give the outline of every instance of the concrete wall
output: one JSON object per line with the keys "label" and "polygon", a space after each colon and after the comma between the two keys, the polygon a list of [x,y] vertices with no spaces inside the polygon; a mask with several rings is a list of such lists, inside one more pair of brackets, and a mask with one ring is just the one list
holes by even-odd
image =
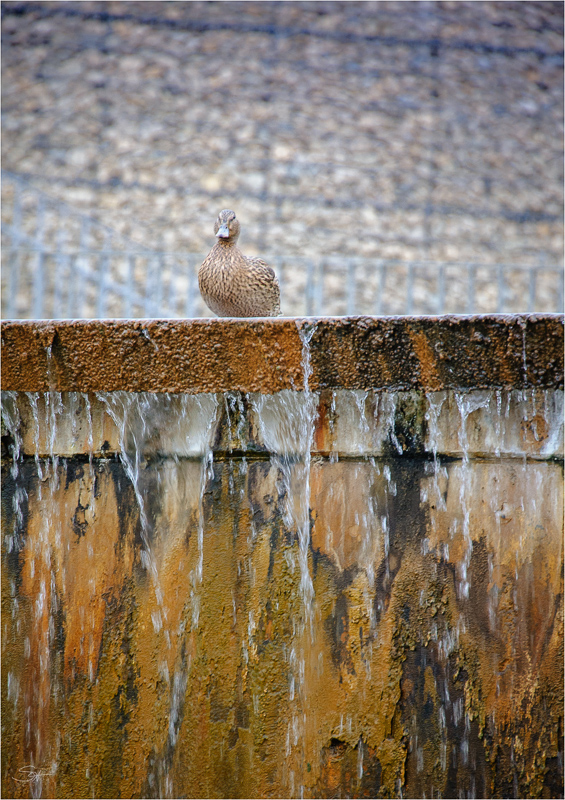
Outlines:
{"label": "concrete wall", "polygon": [[[465,796],[559,797],[563,790],[563,323],[560,317],[436,321],[356,319],[208,323],[210,355],[196,360],[182,392],[154,391],[164,350],[190,353],[189,342],[200,343],[201,329],[191,322],[173,332],[163,324],[7,325],[3,332],[2,537],[2,789],[4,796],[380,797]],[[145,351],[156,366],[133,375],[138,391],[87,389],[80,382],[103,379]],[[245,344],[256,337],[255,361],[279,343],[295,388],[281,386],[282,355],[244,379]],[[202,391],[201,381],[225,374],[230,364],[235,390]],[[83,346],[90,334],[90,370],[82,372]],[[123,342],[122,354],[101,345],[111,337]]]}

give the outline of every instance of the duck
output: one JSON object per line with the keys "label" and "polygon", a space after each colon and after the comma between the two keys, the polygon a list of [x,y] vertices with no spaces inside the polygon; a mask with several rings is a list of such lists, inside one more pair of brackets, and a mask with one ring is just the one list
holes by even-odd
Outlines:
{"label": "duck", "polygon": [[214,224],[214,231],[217,241],[199,268],[198,273],[199,288],[203,299],[210,310],[220,317],[267,317],[280,315],[280,288],[274,271],[265,261],[256,257],[246,257],[236,245],[240,234],[240,224],[233,210],[223,209],[219,214]]}

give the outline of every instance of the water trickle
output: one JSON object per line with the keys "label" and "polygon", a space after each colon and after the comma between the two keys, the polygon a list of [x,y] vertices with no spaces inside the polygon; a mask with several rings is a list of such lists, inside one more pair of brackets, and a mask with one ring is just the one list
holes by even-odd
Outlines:
{"label": "water trickle", "polygon": [[[61,517],[58,511],[59,472],[65,473],[66,463],[64,458],[60,464],[59,447],[59,425],[64,409],[61,393],[54,391],[43,394],[27,393],[33,431],[32,449],[38,480],[32,482],[32,504],[38,514],[38,524],[27,531],[25,543],[21,541],[19,532],[23,527],[23,505],[28,503],[28,493],[22,486],[18,486],[19,474],[16,474],[16,487],[13,498],[14,518],[14,543],[18,549],[25,546],[29,565],[33,612],[30,619],[30,636],[24,641],[24,655],[37,679],[32,686],[27,682],[22,696],[27,721],[25,739],[31,763],[39,766],[53,758],[53,742],[43,735],[45,722],[60,692],[59,677],[56,672],[52,677],[53,663],[52,653],[57,634],[57,618],[59,607],[57,588],[57,554],[61,549]],[[32,792],[41,793],[43,776],[51,774],[49,768],[34,772],[34,779],[26,780]],[[18,609],[15,605],[15,632],[21,629]],[[15,449],[21,449],[22,440]]]}
{"label": "water trickle", "polygon": [[[213,460],[213,451],[209,445],[202,457],[200,476],[200,485],[198,511],[198,528],[197,532],[198,542],[198,560],[196,570],[191,576],[192,587],[191,591],[193,599],[196,595],[198,585],[202,582],[204,553],[203,549],[204,541],[204,515],[203,500],[204,494],[208,481],[212,480],[214,475]],[[199,602],[195,602],[193,606],[193,626],[198,628],[199,613],[198,615]],[[209,442],[209,434],[214,423],[215,419],[215,413],[210,419],[208,426],[207,437]]]}
{"label": "water trickle", "polygon": [[308,566],[308,555],[310,544],[310,482],[311,454],[314,436],[314,425],[317,407],[316,399],[310,391],[309,382],[312,373],[310,343],[317,327],[313,324],[310,328],[304,327],[299,328],[299,332],[302,343],[302,352],[303,386],[305,402],[304,414],[299,423],[304,430],[303,436],[306,444],[303,456],[303,494],[301,506],[301,516],[298,533],[299,539],[299,552],[301,576],[301,590],[307,620],[312,624],[312,602],[314,594],[314,589]]}
{"label": "water trickle", "polygon": [[61,393],[56,391],[50,391],[44,395],[46,405],[47,429],[48,440],[47,440],[50,469],[51,491],[54,492],[58,485],[58,471],[59,457],[58,450],[56,446],[57,436],[58,422],[64,411]]}
{"label": "water trickle", "polygon": [[447,480],[447,471],[442,467],[438,458],[438,452],[440,432],[439,421],[442,409],[446,399],[446,392],[434,392],[426,394],[426,399],[428,408],[425,414],[425,418],[428,424],[428,452],[430,448],[433,455],[434,476],[433,483],[435,507],[441,511],[446,511],[445,499],[439,485],[439,481],[440,475]]}
{"label": "water trickle", "polygon": [[[291,714],[286,735],[287,764],[282,774],[289,796],[299,796],[304,793],[303,777],[305,768],[304,753],[308,703],[306,658],[310,658],[314,626],[314,589],[308,563],[310,547],[311,463],[318,398],[310,389],[311,370],[310,343],[315,332],[315,325],[298,328],[302,346],[303,391],[282,391],[272,396],[258,394],[248,396],[248,403],[255,421],[259,442],[269,453],[270,465],[276,476],[275,483],[277,501],[285,528],[295,534],[294,545],[284,548],[282,553],[288,572],[298,590],[300,605],[290,618],[291,646],[282,648],[288,671],[287,696]],[[257,655],[255,619],[249,616],[246,639],[242,644],[244,661],[250,665],[255,662]],[[260,704],[253,694],[255,714],[260,712]],[[320,669],[321,663],[318,659],[311,669]],[[332,416],[336,416],[334,395]]]}
{"label": "water trickle", "polygon": [[2,404],[1,408],[2,420],[2,426],[10,438],[11,463],[10,472],[14,485],[12,500],[13,522],[10,530],[5,533],[6,552],[10,553],[18,551],[21,546],[21,536],[24,520],[24,507],[28,497],[27,492],[22,484],[21,475],[21,466],[23,457],[22,446],[22,422],[17,402],[17,392],[2,392]]}
{"label": "water trickle", "polygon": [[494,445],[494,452],[496,457],[500,458],[504,440],[504,420],[502,414],[502,391],[497,388],[494,395],[495,399],[496,411],[494,415],[495,440]]}
{"label": "water trickle", "polygon": [[[141,484],[141,475],[144,464],[144,446],[153,432],[149,426],[153,411],[159,401],[159,396],[146,393],[136,394],[120,391],[109,394],[97,393],[98,400],[104,404],[118,431],[120,450],[119,456],[126,473],[132,484],[139,509],[141,536],[144,548],[140,553],[141,562],[151,577],[158,607],[157,611],[152,614],[152,620],[155,632],[159,632],[168,619],[156,563],[151,545],[152,527],[147,512],[144,493]],[[165,628],[165,634],[170,647],[169,631]]]}
{"label": "water trickle", "polygon": [[472,504],[472,472],[470,468],[468,429],[468,422],[470,415],[482,408],[489,408],[491,393],[478,391],[471,393],[455,393],[455,397],[460,416],[460,423],[458,431],[458,437],[462,455],[459,499],[463,518],[462,523],[462,533],[464,541],[464,553],[457,566],[459,579],[458,590],[460,598],[465,599],[469,597],[470,585],[468,571],[472,554],[473,544],[471,534],[470,520]]}
{"label": "water trickle", "polygon": [[396,496],[397,492],[397,489],[395,481],[392,478],[391,470],[389,465],[385,464],[383,468],[383,475],[386,481],[387,493],[392,496]]}
{"label": "water trickle", "polygon": [[526,323],[524,319],[521,319],[519,322],[522,332],[522,359],[523,381],[523,387],[524,389],[528,386],[527,369],[527,360],[526,337]]}
{"label": "water trickle", "polygon": [[403,448],[395,433],[396,410],[397,404],[397,393],[388,391],[375,393],[375,419],[377,420],[381,441],[390,441],[400,456],[404,453]]}
{"label": "water trickle", "polygon": [[329,428],[331,443],[331,450],[329,456],[330,463],[337,463],[339,460],[338,450],[336,448],[335,434],[336,432],[336,419],[337,415],[336,400],[337,395],[336,391],[332,391],[329,413]]}
{"label": "water trickle", "polygon": [[245,435],[246,417],[245,406],[241,392],[226,392],[224,395],[224,403],[226,414],[228,433],[229,438],[227,447],[231,450],[241,450],[245,451],[247,448],[247,443]]}
{"label": "water trickle", "polygon": [[35,464],[39,483],[38,488],[39,497],[41,500],[42,488],[41,484],[45,478],[43,471],[43,465],[40,456],[41,449],[40,438],[40,427],[39,408],[38,404],[39,398],[39,393],[31,392],[27,392],[26,395],[31,409],[33,426],[33,444]]}
{"label": "water trickle", "polygon": [[358,749],[357,772],[357,777],[360,782],[363,776],[363,754],[364,756],[363,747],[363,741],[360,737],[358,744]]}
{"label": "water trickle", "polygon": [[370,430],[366,415],[366,400],[368,395],[368,391],[353,392],[354,399],[359,415],[359,429],[360,435],[358,443],[358,451],[361,453],[366,454],[368,447],[368,437]]}
{"label": "water trickle", "polygon": [[[258,394],[250,396],[250,404],[256,419],[261,442],[270,454],[270,464],[277,472],[276,485],[279,498],[282,502],[282,514],[285,527],[296,532],[298,541],[298,562],[300,573],[300,590],[306,622],[312,623],[312,606],[314,591],[308,564],[308,556],[310,545],[310,481],[311,455],[318,398],[310,389],[309,382],[312,370],[309,345],[315,330],[315,326],[308,328],[299,328],[302,345],[303,392],[283,390],[274,396]],[[285,550],[284,555],[290,570],[294,571],[295,557],[291,550]]]}
{"label": "water trickle", "polygon": [[172,748],[176,745],[180,721],[180,712],[185,699],[188,675],[186,670],[182,669],[176,671],[174,675],[173,682],[170,711],[169,714],[169,741]]}
{"label": "water trickle", "polygon": [[2,425],[11,438],[12,442],[11,447],[11,456],[12,460],[11,471],[12,478],[16,479],[18,475],[20,459],[22,447],[21,418],[17,403],[17,392],[6,391],[2,393],[2,404],[1,409],[2,421]]}

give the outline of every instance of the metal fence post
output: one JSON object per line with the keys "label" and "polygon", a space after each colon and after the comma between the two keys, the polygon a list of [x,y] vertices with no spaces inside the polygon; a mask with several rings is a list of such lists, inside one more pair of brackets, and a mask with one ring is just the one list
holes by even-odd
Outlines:
{"label": "metal fence post", "polygon": [[35,245],[36,253],[36,264],[33,283],[33,317],[36,319],[41,319],[43,314],[44,292],[44,266],[45,256],[43,248],[43,242],[45,223],[45,202],[43,196],[39,195],[37,201]]}

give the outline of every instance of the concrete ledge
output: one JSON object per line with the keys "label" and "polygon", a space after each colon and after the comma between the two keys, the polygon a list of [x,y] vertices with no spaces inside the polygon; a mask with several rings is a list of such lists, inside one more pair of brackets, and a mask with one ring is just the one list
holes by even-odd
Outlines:
{"label": "concrete ledge", "polygon": [[466,317],[357,317],[167,320],[6,321],[2,326],[2,389],[16,391],[110,391],[193,393],[233,391],[275,393],[285,389],[302,390],[304,383],[304,346],[301,335],[313,329],[309,347],[311,370],[309,385],[311,390],[384,388],[435,391],[453,388],[563,388],[563,315],[494,315]]}

